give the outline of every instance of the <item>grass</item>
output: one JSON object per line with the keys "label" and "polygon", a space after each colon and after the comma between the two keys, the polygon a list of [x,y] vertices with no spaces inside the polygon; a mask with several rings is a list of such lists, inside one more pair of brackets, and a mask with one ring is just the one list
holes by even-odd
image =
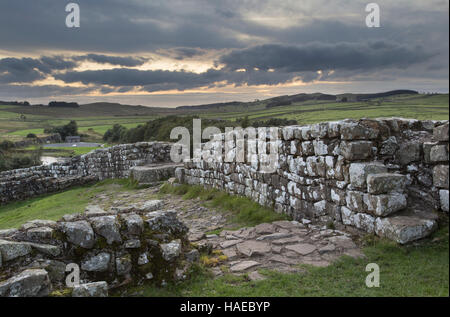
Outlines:
{"label": "grass", "polygon": [[[161,288],[151,285],[146,285],[132,288],[127,291],[127,295],[137,294],[148,297],[217,297],[221,296],[238,297],[329,297],[411,297],[424,296],[428,297],[449,296],[449,255],[448,224],[430,238],[414,245],[400,246],[390,241],[374,238],[371,243],[363,248],[366,259],[356,259],[346,256],[329,266],[320,268],[309,266],[302,266],[305,272],[288,274],[265,270],[259,272],[267,278],[262,281],[251,281],[245,276],[236,276],[228,273],[221,277],[214,279],[205,266],[198,265],[193,268],[189,280],[179,284],[169,284],[166,288]],[[365,280],[368,274],[365,270],[368,263],[377,263],[380,268],[380,288],[368,288],[365,284]]]}
{"label": "grass", "polygon": [[258,224],[280,220],[285,220],[288,218],[284,215],[275,213],[272,209],[260,206],[259,204],[245,197],[235,196],[230,195],[225,192],[214,189],[206,189],[201,186],[181,185],[175,186],[168,184],[164,184],[160,190],[160,194],[171,194],[182,195],[185,200],[197,198],[205,202],[208,207],[213,207],[223,211],[229,213],[230,217],[229,222],[238,227],[254,226]]}
{"label": "grass", "polygon": [[83,212],[86,206],[94,199],[96,195],[103,193],[107,191],[112,192],[119,192],[136,189],[140,188],[134,180],[128,179],[121,179],[119,180],[106,180],[95,184],[77,187],[58,193],[45,195],[23,201],[14,202],[0,207],[0,229],[16,228],[28,221],[36,219],[51,220],[59,220],[63,215]]}

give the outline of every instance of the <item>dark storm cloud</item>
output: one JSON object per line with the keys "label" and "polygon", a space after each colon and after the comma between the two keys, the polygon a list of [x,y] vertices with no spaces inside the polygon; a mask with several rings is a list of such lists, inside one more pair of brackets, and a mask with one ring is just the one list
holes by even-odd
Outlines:
{"label": "dark storm cloud", "polygon": [[112,56],[97,54],[86,54],[88,55],[74,57],[74,60],[81,61],[85,60],[95,62],[101,64],[108,64],[129,67],[142,66],[148,59],[140,57],[128,57]]}
{"label": "dark storm cloud", "polygon": [[54,85],[35,86],[26,84],[27,85],[4,85],[0,84],[0,96],[5,99],[11,99],[20,98],[20,99],[49,97],[63,95],[75,95],[86,94],[95,91],[99,89],[96,87],[88,87],[84,88],[80,87],[65,87]]}
{"label": "dark storm cloud", "polygon": [[240,72],[224,70],[219,70],[211,69],[201,74],[184,71],[172,71],[150,70],[144,71],[133,69],[120,68],[122,69],[98,70],[94,70],[78,72],[71,71],[54,75],[54,77],[67,83],[75,83],[80,82],[86,85],[104,85],[116,87],[122,87],[130,86],[137,87],[142,86],[142,90],[150,92],[166,90],[183,90],[201,87],[216,87],[221,81],[239,86],[246,84],[251,86],[256,85],[273,85],[287,82],[302,74],[298,73],[275,73],[264,71],[256,71]]}
{"label": "dark storm cloud", "polygon": [[[65,6],[69,1],[51,0],[1,0],[0,5],[0,53],[12,57],[0,59],[0,84],[17,83],[29,83],[52,76],[68,83],[80,82],[91,85],[102,93],[131,91],[136,88],[146,91],[158,91],[170,89],[183,90],[198,87],[217,87],[225,83],[238,85],[273,85],[286,83],[300,77],[305,83],[317,80],[374,80],[387,79],[408,82],[425,79],[438,80],[448,86],[448,2],[430,0],[426,2],[419,0],[377,1],[381,7],[381,28],[366,28],[365,21],[367,0],[337,0],[332,2],[324,0],[151,0],[76,0],[81,9],[81,29],[70,29],[65,26]],[[159,70],[146,71],[129,68],[142,66],[147,60],[143,57],[155,53],[178,60],[209,58],[218,52],[228,52],[217,58],[224,69],[212,69],[200,74],[184,71],[171,71]],[[82,60],[123,67],[110,70],[72,71]],[[27,85],[22,88],[12,87],[11,91],[23,93],[27,89],[34,95],[40,88],[44,94],[66,92],[53,86],[35,87]],[[38,58],[19,58],[40,52],[54,52],[59,56],[46,56]],[[68,94],[79,90],[65,87]],[[243,67],[247,72],[235,72]],[[326,70],[336,70],[331,75]],[[317,70],[324,70],[321,76]],[[5,84],[0,92],[5,92]]]}
{"label": "dark storm cloud", "polygon": [[0,83],[27,83],[46,78],[48,74],[58,70],[71,69],[75,67],[76,63],[72,61],[68,61],[59,56],[48,57],[50,56],[45,56],[38,59],[30,58],[8,58],[0,59]]}
{"label": "dark storm cloud", "polygon": [[220,62],[226,65],[226,68],[230,70],[258,68],[262,70],[274,69],[275,71],[290,72],[298,72],[324,70],[349,70],[400,67],[407,67],[427,60],[434,55],[426,52],[420,47],[412,47],[380,41],[371,43],[339,43],[335,44],[313,43],[299,46],[273,45],[263,45],[235,51],[221,57]]}

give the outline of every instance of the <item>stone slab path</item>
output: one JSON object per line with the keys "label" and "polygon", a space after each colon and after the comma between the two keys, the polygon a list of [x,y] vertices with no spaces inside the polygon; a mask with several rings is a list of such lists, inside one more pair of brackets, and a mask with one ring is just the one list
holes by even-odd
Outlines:
{"label": "stone slab path", "polygon": [[[265,223],[252,227],[241,228],[237,230],[227,230],[230,226],[224,213],[214,209],[205,207],[199,199],[183,200],[180,196],[172,195],[166,195],[160,198],[164,203],[164,210],[176,210],[178,216],[190,229],[188,237],[190,241],[203,248],[213,250],[215,255],[222,255],[220,263],[212,269],[215,275],[221,275],[228,271],[237,274],[247,273],[249,278],[257,280],[263,278],[257,271],[262,268],[284,272],[302,272],[301,263],[321,267],[329,265],[344,254],[355,258],[364,256],[349,233],[339,230],[328,229],[322,225],[315,225],[306,220],[301,223],[294,221],[278,221],[271,223]],[[97,197],[99,205],[118,207],[132,203],[138,205],[142,204],[158,193],[158,188],[150,188],[142,190],[120,194],[111,197],[102,194]],[[219,234],[208,234],[213,231],[220,232]]]}

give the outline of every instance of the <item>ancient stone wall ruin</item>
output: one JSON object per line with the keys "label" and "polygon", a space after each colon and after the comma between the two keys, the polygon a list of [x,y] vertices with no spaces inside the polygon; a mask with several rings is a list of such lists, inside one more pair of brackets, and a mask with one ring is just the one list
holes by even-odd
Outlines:
{"label": "ancient stone wall ruin", "polygon": [[119,145],[108,148],[95,150],[87,154],[75,157],[68,162],[37,166],[33,167],[2,172],[0,174],[0,203],[5,203],[16,200],[20,200],[39,195],[58,191],[72,186],[85,184],[92,181],[108,179],[109,178],[127,178],[130,174],[130,168],[151,163],[166,162],[170,162],[170,144],[158,142],[142,143],[123,145]]}
{"label": "ancient stone wall ruin", "polygon": [[[212,147],[202,153],[219,158],[222,162],[192,161],[185,163],[185,167],[175,172],[180,182],[222,189],[232,194],[246,196],[263,205],[273,207],[278,213],[286,213],[296,220],[304,218],[320,220],[326,222],[338,222],[403,243],[425,237],[437,228],[438,210],[449,211],[449,148],[448,121],[424,121],[395,118],[383,119],[368,119],[321,123],[307,126],[293,126],[276,129],[279,141],[259,140],[258,148],[275,145],[279,154],[276,173],[259,173],[263,154],[249,155],[245,163],[228,163],[224,162],[229,153],[224,153],[223,147]],[[221,134],[216,142],[222,143],[226,136]]]}
{"label": "ancient stone wall ruin", "polygon": [[190,246],[187,239],[188,228],[178,220],[175,211],[162,210],[163,202],[158,200],[150,200],[141,205],[117,207],[107,211],[95,206],[89,206],[84,213],[67,215],[57,222],[42,220],[29,221],[18,229],[0,230],[0,296],[47,296],[53,291],[66,289],[66,269],[78,266],[80,277],[80,284],[74,286],[72,296],[105,296],[108,290],[129,283],[138,283],[148,279],[159,285],[184,278],[191,262],[192,255],[196,250],[189,251]]}

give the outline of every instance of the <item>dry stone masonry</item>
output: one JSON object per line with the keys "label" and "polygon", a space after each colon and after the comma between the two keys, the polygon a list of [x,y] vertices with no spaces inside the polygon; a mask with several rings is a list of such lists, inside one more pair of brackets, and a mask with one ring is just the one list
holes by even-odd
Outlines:
{"label": "dry stone masonry", "polygon": [[[175,170],[179,182],[223,189],[232,194],[246,196],[261,204],[274,208],[277,212],[289,214],[295,220],[309,219],[340,223],[395,240],[402,244],[425,237],[437,228],[438,210],[449,211],[449,121],[423,121],[397,118],[347,120],[322,123],[306,126],[291,126],[276,129],[278,136],[277,146],[279,155],[276,173],[261,173],[258,169],[264,157],[260,154],[244,163],[225,163],[228,154],[209,148],[203,153],[221,158],[220,162],[187,162],[184,167]],[[258,140],[258,147],[272,145],[268,140]],[[219,135],[215,140],[225,140],[225,135]]]}
{"label": "dry stone masonry", "polygon": [[129,177],[131,168],[137,166],[148,164],[164,162],[170,162],[170,144],[157,142],[144,142],[140,143],[114,146],[110,148],[95,150],[87,154],[75,157],[71,161],[63,163],[54,163],[50,165],[44,165],[2,172],[0,174],[0,204],[32,197],[38,195],[54,192],[77,185],[82,185],[94,181],[110,178],[124,178]]}
{"label": "dry stone masonry", "polygon": [[191,251],[187,236],[188,228],[178,220],[175,210],[162,210],[163,202],[158,200],[152,200],[139,205],[112,208],[108,212],[97,206],[89,206],[84,213],[67,215],[57,222],[41,220],[36,220],[25,223],[20,229],[0,230],[0,296],[48,296],[53,290],[66,289],[66,266],[74,262],[80,269],[81,284],[75,286],[72,291],[72,296],[106,296],[109,288],[119,286],[129,282],[139,282],[150,280],[162,284],[184,278],[190,263],[185,255]]}

